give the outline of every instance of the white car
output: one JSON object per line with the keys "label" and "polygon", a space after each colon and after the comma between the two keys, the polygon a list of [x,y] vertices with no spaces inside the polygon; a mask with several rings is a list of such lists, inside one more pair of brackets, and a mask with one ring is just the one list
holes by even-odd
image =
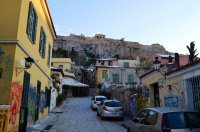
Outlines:
{"label": "white car", "polygon": [[99,105],[102,100],[106,100],[108,99],[104,96],[98,95],[94,96],[93,96],[91,100],[91,108],[94,110],[96,110],[98,105],[98,103]]}
{"label": "white car", "polygon": [[123,109],[121,104],[120,101],[114,100],[104,100],[106,101],[101,101],[101,102],[98,106],[97,111],[97,115],[100,116],[100,117],[102,121],[105,117],[116,118],[123,120]]}

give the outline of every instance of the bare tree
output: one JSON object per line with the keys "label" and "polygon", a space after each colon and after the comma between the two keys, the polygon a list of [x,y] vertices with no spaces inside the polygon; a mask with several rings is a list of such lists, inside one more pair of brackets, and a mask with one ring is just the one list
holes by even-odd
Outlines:
{"label": "bare tree", "polygon": [[140,56],[139,64],[138,64],[136,69],[136,73],[138,76],[138,77],[145,73],[146,73],[151,70],[153,69],[153,60],[152,59],[148,57],[142,56],[141,58]]}

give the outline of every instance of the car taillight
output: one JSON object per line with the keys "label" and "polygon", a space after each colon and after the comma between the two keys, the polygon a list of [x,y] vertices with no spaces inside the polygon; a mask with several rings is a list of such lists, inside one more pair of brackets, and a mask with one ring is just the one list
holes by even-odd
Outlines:
{"label": "car taillight", "polygon": [[162,132],[171,132],[171,129],[169,128],[167,128],[167,119],[166,114],[163,114],[162,119]]}

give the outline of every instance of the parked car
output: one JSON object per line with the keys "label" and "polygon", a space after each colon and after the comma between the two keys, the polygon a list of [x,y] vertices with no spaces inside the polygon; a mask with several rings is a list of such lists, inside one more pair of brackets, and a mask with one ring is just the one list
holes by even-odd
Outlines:
{"label": "parked car", "polygon": [[108,99],[104,96],[98,95],[94,96],[93,96],[91,100],[91,107],[93,110],[97,109],[97,105],[101,103],[100,102],[103,100],[104,100]]}
{"label": "parked car", "polygon": [[200,114],[197,112],[192,111],[187,109],[172,107],[159,107],[155,108],[147,108],[142,111],[131,121],[124,125],[128,126],[127,127],[127,132],[200,132]]}
{"label": "parked car", "polygon": [[102,102],[98,105],[97,110],[97,115],[100,116],[100,117],[102,120],[106,117],[118,118],[122,120],[123,120],[123,109],[121,104],[120,101],[114,100],[103,100],[105,101],[100,101]]}

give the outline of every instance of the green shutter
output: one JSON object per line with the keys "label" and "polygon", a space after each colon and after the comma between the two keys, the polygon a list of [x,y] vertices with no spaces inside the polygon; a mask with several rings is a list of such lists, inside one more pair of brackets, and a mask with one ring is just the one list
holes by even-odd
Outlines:
{"label": "green shutter", "polygon": [[43,47],[42,51],[44,51],[42,53],[42,57],[45,58],[46,45],[46,36],[43,30],[44,37],[42,38],[44,39],[43,42]]}
{"label": "green shutter", "polygon": [[[30,3],[29,8],[28,22],[27,25],[27,34],[30,35],[30,31],[31,33],[30,28],[31,24],[30,26],[31,22],[31,13],[33,9],[33,7],[32,3]],[[29,35],[29,37],[30,37],[30,36]]]}
{"label": "green shutter", "polygon": [[48,56],[48,58],[47,65],[50,66],[50,61],[51,51],[51,47],[49,43]]}
{"label": "green shutter", "polygon": [[35,14],[34,19],[34,27],[33,40],[34,44],[36,42],[36,38],[37,26],[37,22],[38,18],[36,14],[37,13],[33,13]]}
{"label": "green shutter", "polygon": [[36,39],[37,24],[37,22],[38,18],[35,10],[34,9],[32,2],[30,2],[29,11],[28,19],[27,26],[27,31],[26,31],[30,40],[33,42],[31,43],[35,43]]}
{"label": "green shutter", "polygon": [[41,56],[42,54],[41,48],[42,46],[42,41],[43,33],[42,35],[43,30],[41,26],[40,35],[39,48],[39,52]]}
{"label": "green shutter", "polygon": [[113,83],[119,83],[119,74],[114,74],[112,75],[113,79]]}
{"label": "green shutter", "polygon": [[46,44],[46,35],[42,27],[41,26],[40,40],[39,48],[39,52],[42,58],[45,58]]}
{"label": "green shutter", "polygon": [[128,83],[131,83],[129,84],[133,83],[133,75],[128,75]]}

